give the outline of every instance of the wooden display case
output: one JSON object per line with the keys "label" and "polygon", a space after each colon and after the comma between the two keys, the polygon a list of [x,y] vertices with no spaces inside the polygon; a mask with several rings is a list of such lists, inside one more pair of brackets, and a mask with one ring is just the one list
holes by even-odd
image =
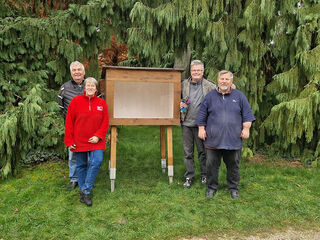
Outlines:
{"label": "wooden display case", "polygon": [[106,100],[108,104],[110,125],[180,125],[180,120],[179,106],[181,87],[181,73],[184,69],[152,68],[142,68],[120,67],[105,66],[103,70],[105,73],[105,78]]}
{"label": "wooden display case", "polygon": [[109,114],[109,119],[111,130],[110,170],[111,191],[114,191],[114,187],[116,175],[116,140],[117,136],[116,125],[160,125],[160,131],[161,165],[164,172],[166,169],[165,129],[167,129],[168,174],[169,178],[169,183],[171,183],[173,178],[173,162],[172,139],[172,125],[180,125],[180,113],[179,106],[181,94],[181,73],[184,69],[159,68],[127,67],[104,66],[102,70],[102,78],[105,79],[105,93]]}

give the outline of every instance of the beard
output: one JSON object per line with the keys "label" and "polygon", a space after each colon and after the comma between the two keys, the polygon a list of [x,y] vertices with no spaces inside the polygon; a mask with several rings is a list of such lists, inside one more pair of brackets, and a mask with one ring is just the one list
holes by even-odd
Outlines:
{"label": "beard", "polygon": [[219,86],[220,90],[225,91],[229,90],[229,87],[227,86]]}

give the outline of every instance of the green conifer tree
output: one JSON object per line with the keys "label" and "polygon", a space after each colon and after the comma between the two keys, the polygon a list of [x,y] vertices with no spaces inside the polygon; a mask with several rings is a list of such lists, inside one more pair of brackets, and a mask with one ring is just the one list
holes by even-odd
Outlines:
{"label": "green conifer tree", "polygon": [[30,149],[55,149],[62,152],[63,146],[62,142],[63,128],[62,118],[57,116],[56,91],[59,85],[69,78],[68,64],[73,60],[89,60],[95,66],[90,75],[98,78],[99,74],[96,62],[98,53],[109,41],[111,34],[116,34],[118,40],[125,41],[129,46],[131,59],[123,64],[143,66],[172,67],[174,59],[184,54],[189,47],[194,57],[205,61],[207,78],[214,81],[219,70],[228,69],[235,73],[235,83],[247,96],[257,119],[251,134],[250,145],[254,147],[270,145],[272,151],[294,156],[307,153],[315,158],[320,155],[319,128],[319,89],[320,69],[318,60],[320,39],[319,30],[320,0],[291,0],[283,1],[269,0],[144,0],[138,1],[134,0],[46,1],[42,0],[28,1],[21,0],[11,1],[0,0],[0,143],[0,175],[4,177],[13,172],[16,165]]}
{"label": "green conifer tree", "polygon": [[267,0],[212,0],[208,1],[190,0],[163,1],[157,5],[152,5],[147,2],[136,2],[130,13],[132,26],[129,30],[129,37],[128,41],[131,54],[146,58],[156,66],[160,64],[162,57],[172,51],[176,56],[184,52],[188,45],[194,53],[192,57],[202,59],[206,65],[206,74],[209,79],[215,81],[217,72],[222,69],[228,69],[235,73],[235,82],[238,88],[244,91],[257,118],[249,144],[254,147],[271,145],[271,151],[292,156],[297,156],[307,151],[311,151],[315,159],[320,153],[319,128],[320,124],[319,103],[319,44],[320,0],[291,0],[285,1]]}
{"label": "green conifer tree", "polygon": [[[62,116],[56,115],[59,111],[57,103],[57,90],[60,85],[70,78],[69,65],[71,61],[92,59],[96,62],[99,49],[105,46],[112,34],[112,27],[110,23],[113,13],[113,1],[64,1],[64,4],[58,5],[56,1],[35,1],[29,2],[0,0],[0,95],[0,176],[5,177],[14,172],[19,161],[31,150],[54,149],[60,153],[64,152],[63,139],[64,128]],[[97,66],[94,74],[90,74],[99,79],[99,74]]]}

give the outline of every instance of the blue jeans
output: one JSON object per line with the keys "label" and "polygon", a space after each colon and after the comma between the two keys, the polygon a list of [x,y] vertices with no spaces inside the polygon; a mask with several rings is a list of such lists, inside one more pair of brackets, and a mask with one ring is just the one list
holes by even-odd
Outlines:
{"label": "blue jeans", "polygon": [[81,152],[75,152],[75,157],[77,162],[77,166],[78,182],[80,189],[84,194],[89,194],[93,188],[94,182],[97,176],[98,172],[103,160],[103,150],[93,150],[95,151]]}
{"label": "blue jeans", "polygon": [[76,166],[77,166],[76,162],[75,155],[74,153],[70,151],[70,148],[68,148],[69,157],[68,161],[69,171],[69,177],[71,182],[78,182],[78,178],[76,172]]}

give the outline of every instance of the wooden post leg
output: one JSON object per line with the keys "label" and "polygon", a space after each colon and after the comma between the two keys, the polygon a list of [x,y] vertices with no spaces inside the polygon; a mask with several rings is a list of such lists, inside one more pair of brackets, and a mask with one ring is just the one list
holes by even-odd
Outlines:
{"label": "wooden post leg", "polygon": [[115,188],[116,170],[116,153],[117,135],[117,127],[115,126],[111,126],[111,141],[110,158],[110,168],[109,172],[111,183],[111,192],[113,192]]}
{"label": "wooden post leg", "polygon": [[173,181],[173,152],[172,135],[172,126],[167,126],[167,142],[168,160],[168,169],[169,183],[170,185]]}
{"label": "wooden post leg", "polygon": [[162,172],[165,173],[166,169],[166,154],[165,137],[165,126],[160,126],[160,142],[161,158],[161,162]]}

